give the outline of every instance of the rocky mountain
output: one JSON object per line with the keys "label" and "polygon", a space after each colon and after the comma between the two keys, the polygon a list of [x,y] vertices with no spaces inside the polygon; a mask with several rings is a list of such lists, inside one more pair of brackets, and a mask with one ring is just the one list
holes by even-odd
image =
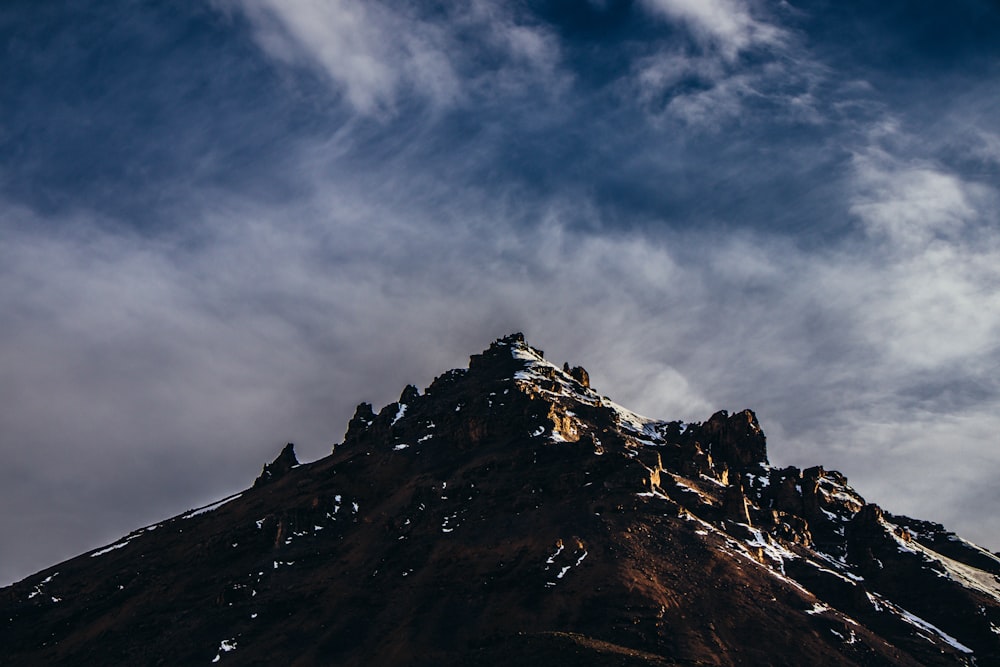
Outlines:
{"label": "rocky mountain", "polygon": [[473,356],[468,369],[445,372],[422,392],[409,385],[398,400],[377,411],[362,403],[330,456],[300,465],[290,444],[264,470],[251,489],[132,533],[114,543],[47,569],[0,591],[0,663],[7,665],[595,665],[1000,665],[1000,558],[935,524],[890,514],[862,498],[841,474],[818,466],[803,470],[769,466],[765,436],[752,411],[716,413],[702,423],[651,420],[633,413],[594,391],[584,368],[553,365],[516,334]]}

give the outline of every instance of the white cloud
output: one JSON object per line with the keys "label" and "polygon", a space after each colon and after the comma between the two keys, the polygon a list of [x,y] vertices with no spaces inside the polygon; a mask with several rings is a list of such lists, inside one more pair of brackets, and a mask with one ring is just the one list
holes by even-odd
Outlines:
{"label": "white cloud", "polygon": [[1000,166],[1000,133],[978,128],[970,128],[970,134],[972,135],[968,149],[976,158],[994,166]]}
{"label": "white cloud", "polygon": [[[505,92],[540,81],[557,88],[559,53],[556,39],[539,26],[523,24],[497,6],[481,1],[454,7],[433,18],[424,17],[413,6],[392,7],[382,2],[354,0],[218,0],[245,13],[253,25],[257,42],[268,54],[284,62],[311,64],[326,74],[354,110],[365,115],[392,114],[402,99],[416,98],[439,108],[460,104],[468,97],[499,90]],[[482,56],[488,73],[470,72],[465,59]],[[481,56],[470,56],[478,48]]]}
{"label": "white cloud", "polygon": [[853,160],[856,193],[850,210],[863,221],[870,233],[883,236],[890,241],[910,248],[925,245],[935,238],[952,238],[961,233],[966,224],[975,220],[977,213],[972,201],[975,197],[976,186],[964,183],[956,176],[929,165],[916,163],[902,163],[876,148],[856,155]]}
{"label": "white cloud", "polygon": [[643,0],[642,4],[651,12],[669,20],[683,23],[703,45],[716,50],[729,60],[734,59],[740,52],[752,47],[779,44],[785,37],[783,30],[753,16],[750,4],[742,0]]}
{"label": "white cloud", "polygon": [[642,107],[655,119],[672,118],[695,128],[719,129],[734,121],[744,123],[781,120],[796,124],[821,125],[832,118],[831,109],[824,108],[815,92],[831,80],[830,69],[816,61],[791,38],[773,44],[770,53],[752,63],[735,63],[723,53],[711,49],[695,54],[669,43],[659,51],[635,60],[627,81],[625,94],[639,99]]}
{"label": "white cloud", "polygon": [[359,112],[368,113],[391,110],[402,87],[411,86],[428,98],[443,103],[450,101],[457,92],[456,76],[449,61],[440,50],[441,37],[431,25],[417,21],[409,22],[378,4],[344,0],[246,0],[238,4],[255,26],[258,43],[271,55],[287,62],[296,62],[306,59],[319,66],[343,92],[350,104]]}
{"label": "white cloud", "polygon": [[871,286],[872,300],[864,314],[871,338],[881,340],[892,358],[913,368],[935,367],[981,357],[992,350],[1000,330],[997,314],[1000,310],[1000,292],[995,291],[1000,282],[1000,247],[977,248],[934,243],[922,253],[899,260],[876,277],[882,281]]}
{"label": "white cloud", "polygon": [[896,159],[881,149],[871,148],[853,158],[855,192],[850,209],[863,223],[867,232],[880,242],[885,263],[864,289],[869,298],[862,316],[870,340],[880,341],[890,358],[908,368],[937,367],[984,355],[993,348],[1000,326],[996,313],[1000,312],[1000,240],[995,233],[997,192],[986,186],[968,181],[931,164]]}

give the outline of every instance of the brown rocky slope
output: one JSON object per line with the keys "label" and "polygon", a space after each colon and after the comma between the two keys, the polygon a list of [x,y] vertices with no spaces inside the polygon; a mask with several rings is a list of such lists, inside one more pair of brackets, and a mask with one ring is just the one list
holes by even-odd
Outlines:
{"label": "brown rocky slope", "polygon": [[648,420],[595,393],[583,368],[555,367],[518,334],[497,341],[464,369],[442,374],[422,393],[412,386],[379,413],[362,403],[331,456],[301,466],[288,446],[248,490],[218,503],[133,532],[112,545],[61,563],[0,591],[0,662],[4,665],[274,665],[805,665],[1000,665],[1000,559],[931,523],[890,515],[861,498],[840,474],[821,467],[776,469],[767,463],[766,440],[752,412],[717,413],[700,425]]}

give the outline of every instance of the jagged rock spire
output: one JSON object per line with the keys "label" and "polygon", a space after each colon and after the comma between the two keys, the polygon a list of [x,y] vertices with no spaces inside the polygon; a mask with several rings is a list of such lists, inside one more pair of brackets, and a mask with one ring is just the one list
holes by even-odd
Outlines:
{"label": "jagged rock spire", "polygon": [[731,470],[742,471],[768,464],[766,438],[753,411],[746,409],[731,416],[724,410],[715,413],[701,427],[702,447],[707,449],[717,463],[725,463]]}
{"label": "jagged rock spire", "polygon": [[276,458],[271,463],[265,464],[261,473],[255,481],[253,487],[259,487],[271,483],[282,477],[299,464],[294,451],[294,443],[287,443]]}

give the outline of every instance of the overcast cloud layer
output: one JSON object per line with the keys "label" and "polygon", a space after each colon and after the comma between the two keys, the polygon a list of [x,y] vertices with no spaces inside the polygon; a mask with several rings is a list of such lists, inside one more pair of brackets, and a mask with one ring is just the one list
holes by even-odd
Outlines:
{"label": "overcast cloud layer", "polygon": [[754,408],[767,434],[772,463],[841,469],[864,496],[893,512],[934,520],[994,550],[1000,548],[1000,371],[1000,9],[992,2],[759,2],[752,0],[616,0],[454,3],[335,0],[218,0],[214,2],[6,3],[0,10],[0,318],[0,585],[137,528],[244,488],[288,440],[306,461],[328,454],[359,401],[387,404],[410,382],[422,386],[506,333],[522,331],[555,362],[584,363],[597,390],[651,417],[702,421],[718,409]]}

